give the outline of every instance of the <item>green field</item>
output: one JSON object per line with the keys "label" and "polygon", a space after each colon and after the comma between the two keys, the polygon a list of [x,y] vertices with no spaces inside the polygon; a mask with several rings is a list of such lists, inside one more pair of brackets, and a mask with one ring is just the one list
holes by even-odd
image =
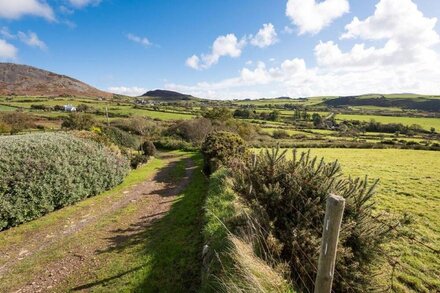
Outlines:
{"label": "green field", "polygon": [[440,129],[440,118],[434,118],[412,117],[402,117],[390,116],[368,115],[363,115],[341,114],[336,114],[336,120],[356,120],[368,122],[372,120],[383,123],[400,123],[406,125],[418,124],[419,125],[426,130],[430,130],[431,126],[438,130]]}
{"label": "green field", "polygon": [[16,108],[8,106],[2,105],[0,105],[0,111],[15,111],[16,109]]}
{"label": "green field", "polygon": [[[378,206],[377,213],[386,212],[395,215],[409,214],[412,220],[409,225],[401,229],[427,245],[436,249],[440,249],[440,157],[437,152],[429,151],[401,150],[392,149],[382,150],[342,149],[312,149],[311,153],[320,157],[324,157],[326,161],[338,160],[341,164],[344,174],[354,176],[363,176],[367,175],[371,178],[380,178],[376,199]],[[401,265],[397,267],[394,282],[396,292],[402,292],[414,291],[421,292],[440,292],[440,257],[427,248],[406,238],[402,237],[394,240],[387,246],[388,254],[398,258]],[[381,281],[389,285],[389,275],[381,276]],[[384,264],[384,270],[388,272],[389,266]]]}

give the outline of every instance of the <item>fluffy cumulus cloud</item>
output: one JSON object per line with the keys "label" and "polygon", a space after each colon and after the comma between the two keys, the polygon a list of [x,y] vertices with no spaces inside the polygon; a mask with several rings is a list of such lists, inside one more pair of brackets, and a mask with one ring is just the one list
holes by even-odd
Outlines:
{"label": "fluffy cumulus cloud", "polygon": [[[345,32],[339,37],[342,41],[348,39],[361,40],[362,42],[354,45],[350,51],[342,52],[337,44],[331,41],[318,44],[315,48],[315,54],[318,62],[321,66],[342,68],[349,67],[360,67],[364,68],[392,66],[396,68],[412,64],[419,67],[430,67],[438,62],[439,57],[434,45],[439,44],[440,40],[439,34],[435,30],[437,18],[427,18],[411,0],[380,0],[373,15],[361,21],[356,16],[345,28]],[[369,41],[384,41],[383,47],[366,46]],[[391,67],[386,70],[393,70]]]}
{"label": "fluffy cumulus cloud", "polygon": [[245,36],[239,39],[235,34],[231,33],[217,37],[212,45],[211,54],[193,55],[187,58],[185,64],[189,67],[198,70],[207,69],[218,63],[221,57],[228,56],[232,58],[236,58],[240,57],[244,48],[249,44],[262,48],[270,46],[276,43],[278,40],[276,29],[272,23],[267,23],[259,30],[255,36],[251,35]]}
{"label": "fluffy cumulus cloud", "polygon": [[26,15],[31,15],[35,16],[42,17],[50,21],[56,20],[52,9],[45,1],[37,0],[0,0],[0,18],[13,19],[18,19]]}
{"label": "fluffy cumulus cloud", "polygon": [[131,34],[127,34],[127,38],[131,41],[142,45],[145,47],[148,47],[152,45],[152,44],[147,37],[142,37],[129,33]]}
{"label": "fluffy cumulus cloud", "polygon": [[224,56],[228,56],[232,58],[236,58],[240,56],[242,52],[242,48],[246,45],[246,41],[244,38],[240,40],[233,34],[229,34],[217,37],[212,46],[211,53],[207,54],[202,54],[200,58],[196,55],[189,57],[186,61],[186,65],[194,69],[207,69],[213,65],[218,63],[219,59]]}
{"label": "fluffy cumulus cloud", "polygon": [[110,92],[117,94],[125,95],[130,96],[139,96],[147,92],[147,89],[140,87],[135,87],[116,86],[114,87],[109,87],[108,90]]}
{"label": "fluffy cumulus cloud", "polygon": [[270,46],[274,44],[278,41],[277,34],[275,28],[272,23],[267,23],[269,24],[264,24],[263,26],[254,37],[251,38],[251,44],[258,47],[262,48]]}
{"label": "fluffy cumulus cloud", "polygon": [[[294,97],[317,95],[350,95],[375,92],[389,93],[410,92],[433,94],[440,92],[440,37],[435,28],[438,19],[426,17],[411,0],[379,0],[373,15],[361,20],[355,17],[346,27],[339,41],[322,41],[314,46],[315,66],[308,66],[302,58],[294,58],[280,62],[276,65],[268,66],[264,62],[248,63],[237,76],[216,82],[201,82],[194,85],[166,84],[168,88],[210,98],[251,98],[287,95]],[[344,50],[347,40],[354,43],[350,49]]]}
{"label": "fluffy cumulus cloud", "polygon": [[307,33],[316,34],[333,21],[349,11],[349,4],[348,0],[327,0],[319,2],[315,0],[288,0],[286,8],[286,14],[299,29],[299,34],[303,34]]}
{"label": "fluffy cumulus cloud", "polygon": [[1,60],[5,61],[8,60],[12,60],[16,58],[17,56],[17,52],[18,52],[17,48],[13,45],[9,43],[2,39],[0,39],[0,62]]}

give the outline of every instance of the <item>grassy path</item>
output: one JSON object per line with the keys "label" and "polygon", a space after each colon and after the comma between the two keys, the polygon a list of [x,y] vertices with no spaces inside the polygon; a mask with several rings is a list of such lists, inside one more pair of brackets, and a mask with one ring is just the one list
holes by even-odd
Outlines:
{"label": "grassy path", "polygon": [[160,287],[161,292],[195,291],[199,284],[201,235],[200,234],[201,222],[200,218],[205,186],[205,177],[200,173],[199,159],[196,155],[185,153],[168,153],[131,173],[123,184],[106,193],[53,213],[37,220],[0,233],[0,292],[60,292],[73,291],[96,292],[157,292]]}

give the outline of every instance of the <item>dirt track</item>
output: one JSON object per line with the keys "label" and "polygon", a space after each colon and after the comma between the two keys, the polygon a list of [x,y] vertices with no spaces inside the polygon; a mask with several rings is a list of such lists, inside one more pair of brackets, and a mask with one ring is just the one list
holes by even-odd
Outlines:
{"label": "dirt track", "polygon": [[[183,177],[175,178],[172,172],[180,158],[172,157],[164,157],[167,163],[165,167],[161,169],[150,179],[123,191],[123,196],[108,202],[104,205],[90,205],[81,212],[59,220],[56,225],[41,228],[26,234],[17,245],[6,247],[0,247],[0,259],[3,263],[0,269],[0,282],[15,270],[23,262],[30,261],[37,254],[39,258],[47,256],[50,260],[39,269],[33,270],[33,275],[26,274],[25,282],[4,291],[0,288],[0,292],[47,292],[55,290],[65,280],[77,272],[93,272],[95,268],[100,266],[98,254],[116,248],[130,240],[130,235],[147,228],[152,222],[161,218],[168,212],[176,197],[188,184],[195,168],[194,163],[191,159],[184,159],[185,171]],[[116,216],[128,207],[134,211],[124,215],[123,219],[117,221],[108,219]],[[50,252],[62,250],[59,256],[53,256]],[[93,233],[93,237],[89,237],[89,233]]]}

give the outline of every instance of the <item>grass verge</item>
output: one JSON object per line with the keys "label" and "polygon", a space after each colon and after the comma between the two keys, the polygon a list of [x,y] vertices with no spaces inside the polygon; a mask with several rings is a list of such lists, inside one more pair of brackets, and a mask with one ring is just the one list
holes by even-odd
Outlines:
{"label": "grass verge", "polygon": [[232,184],[229,178],[227,169],[220,169],[211,175],[208,194],[205,205],[205,225],[203,229],[203,236],[208,248],[204,253],[201,292],[292,292],[291,288],[281,275],[265,262],[255,255],[252,243],[243,239],[232,233],[239,226],[246,225],[245,217],[242,213],[246,208],[240,203],[236,194],[232,189]]}

